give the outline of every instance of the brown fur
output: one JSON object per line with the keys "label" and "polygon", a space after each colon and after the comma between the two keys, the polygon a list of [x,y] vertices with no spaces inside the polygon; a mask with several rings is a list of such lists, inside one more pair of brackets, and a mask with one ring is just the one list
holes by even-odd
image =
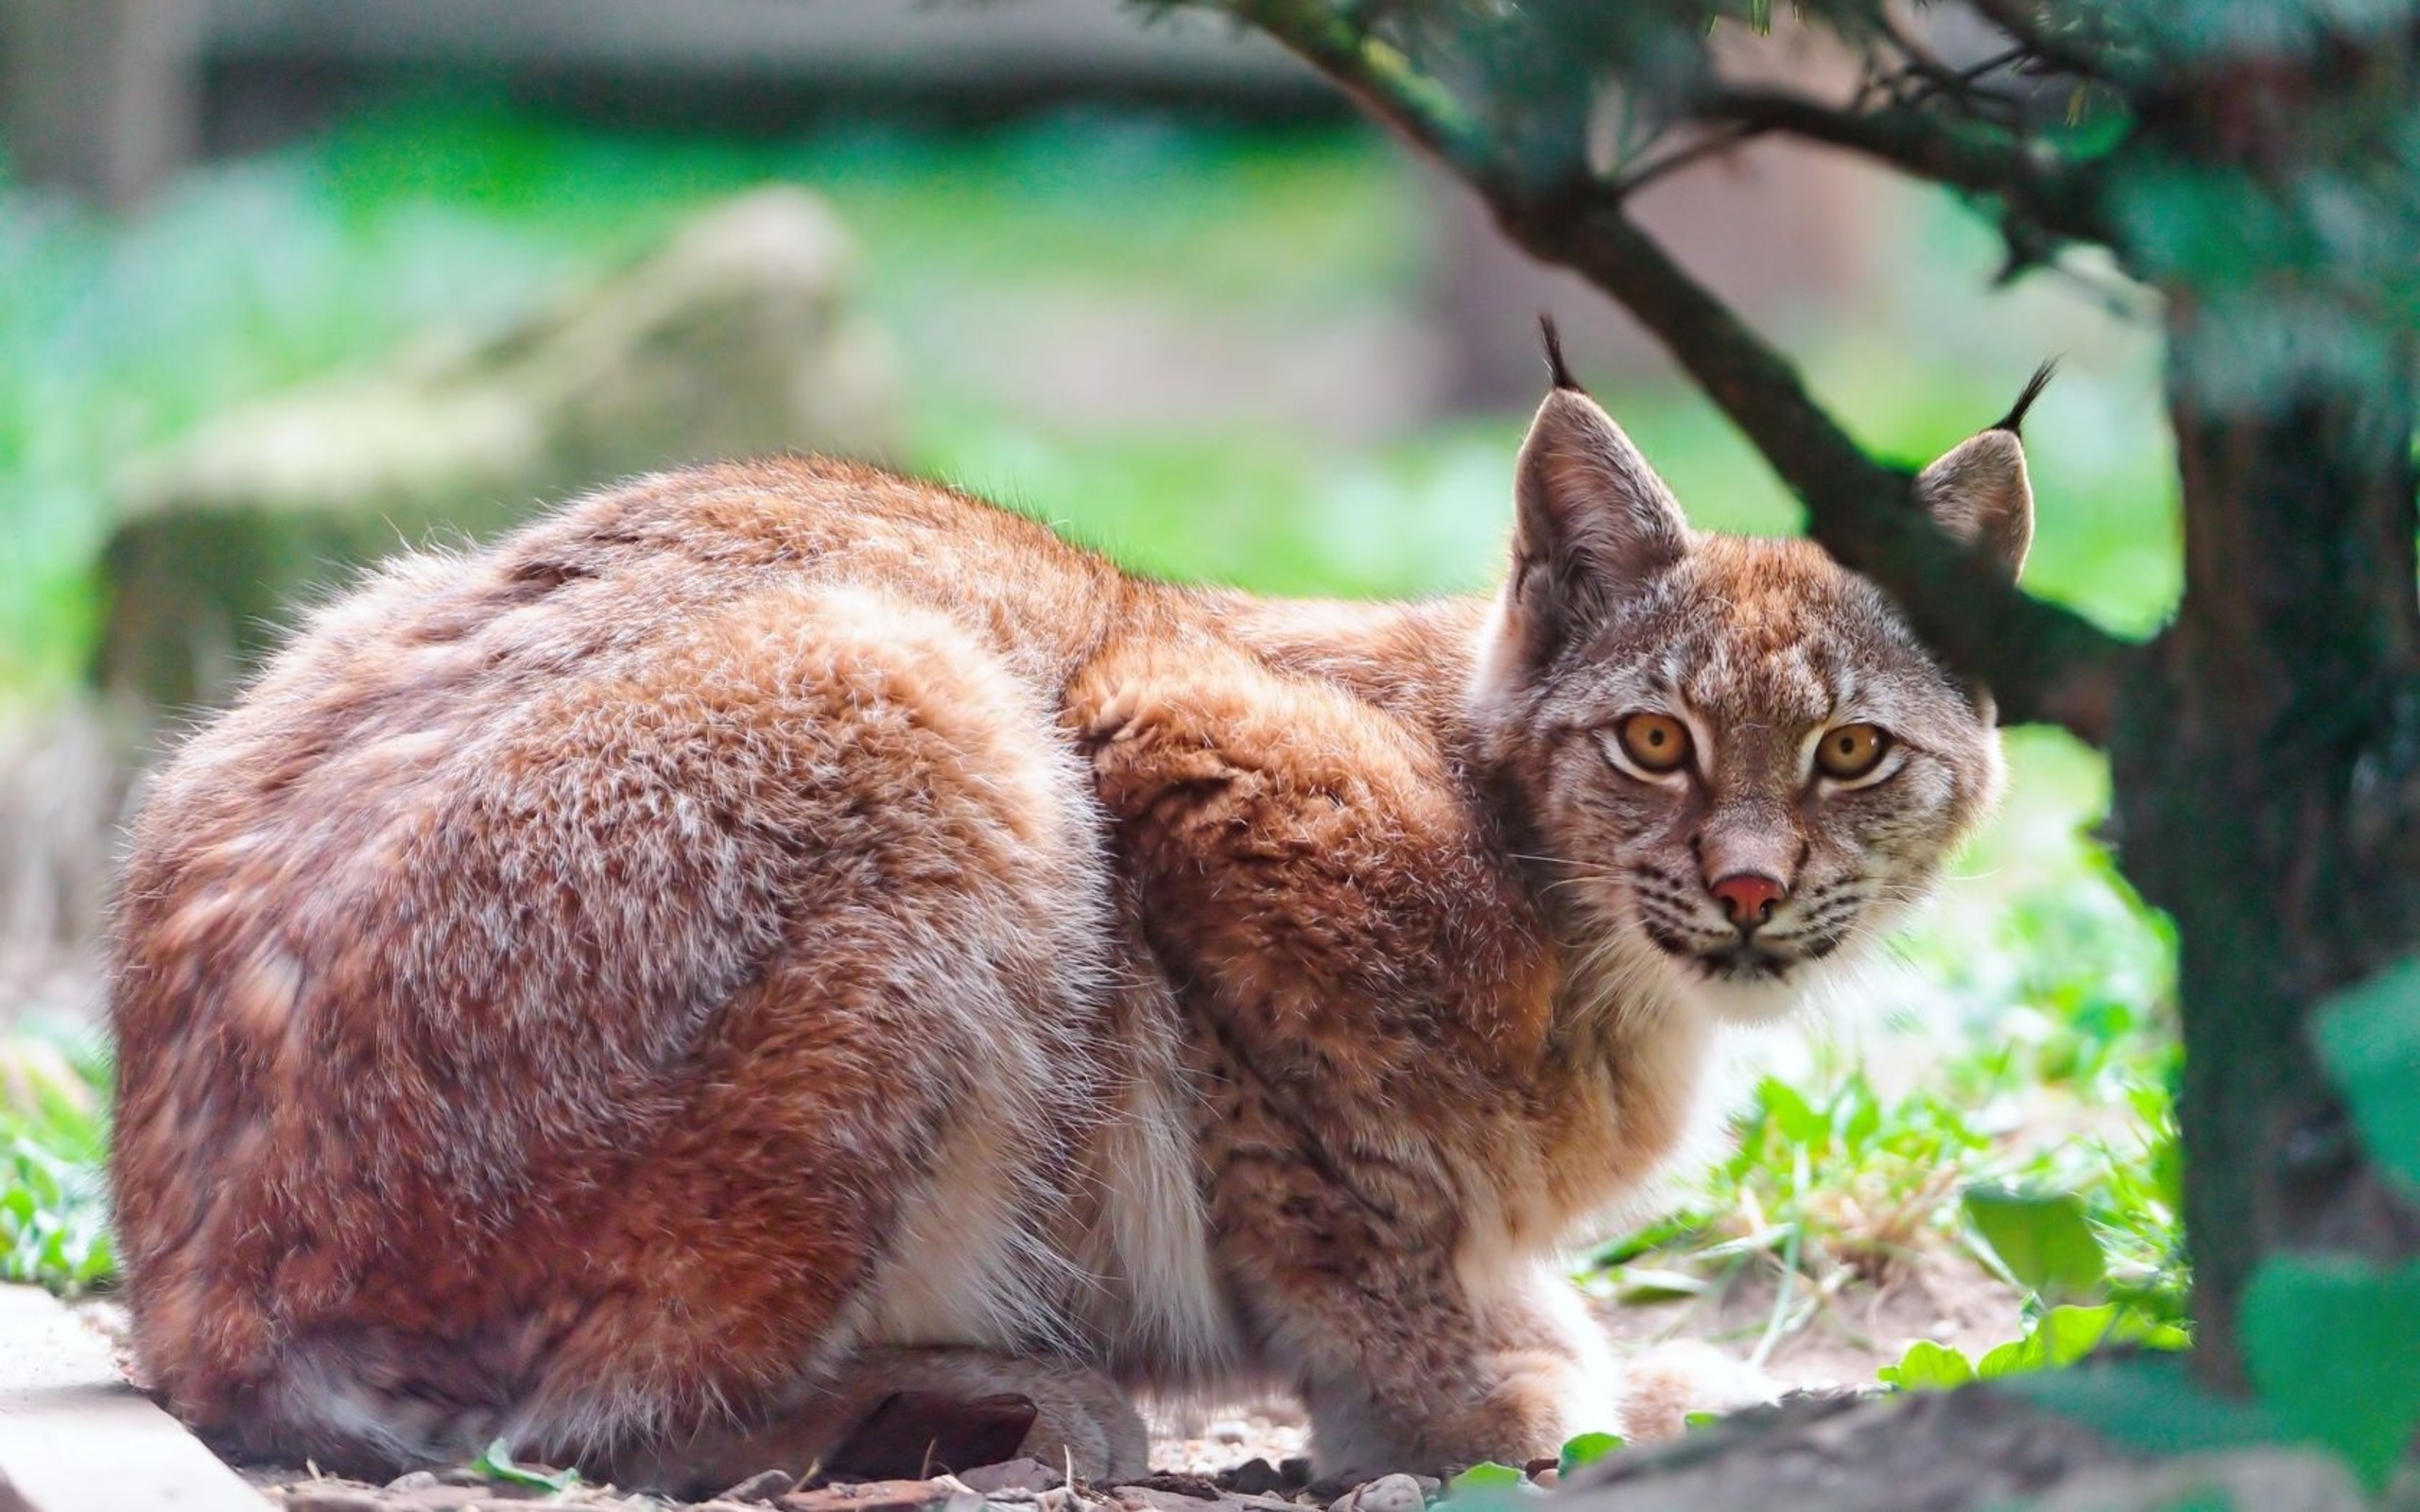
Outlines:
{"label": "brown fur", "polygon": [[[1140,1469],[1141,1430],[1108,1379],[1164,1393],[1279,1383],[1305,1395],[1327,1471],[1530,1457],[1617,1416],[1604,1352],[1551,1266],[1575,1228],[1635,1197],[1700,1117],[1702,1066],[1722,1022],[1771,1018],[1917,892],[1990,801],[1998,770],[1987,710],[1925,657],[1881,595],[1806,544],[1691,536],[1638,455],[1582,393],[1551,394],[1523,455],[1513,575],[1500,598],[1403,606],[1274,602],[1136,580],[1017,516],[942,490],[824,459],[732,464],[644,479],[590,498],[476,556],[410,558],[315,616],[251,690],[160,772],[132,837],[113,947],[121,1089],[112,1176],[139,1350],[177,1413],[240,1450],[383,1468],[464,1455],[493,1439],[674,1486],[821,1454],[889,1389],[1027,1393],[1043,1407],[1028,1446],[1098,1471]],[[1990,436],[1945,459],[1944,517],[2007,541],[2027,501],[2013,437]],[[1638,706],[1685,713],[1704,744],[1703,767],[1645,781],[1608,750],[1612,722]],[[1811,733],[1851,716],[1891,728],[1901,767],[1844,792],[1805,775]],[[1747,954],[1705,885],[1735,862],[1771,869],[1792,892]]]}

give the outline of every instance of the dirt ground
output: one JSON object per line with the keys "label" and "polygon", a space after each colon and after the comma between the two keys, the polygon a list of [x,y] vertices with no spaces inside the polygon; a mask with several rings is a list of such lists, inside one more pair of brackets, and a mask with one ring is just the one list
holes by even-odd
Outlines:
{"label": "dirt ground", "polygon": [[[698,1506],[720,1512],[770,1504],[789,1512],[906,1512],[939,1501],[955,1512],[1032,1503],[1038,1512],[1275,1512],[1279,1507],[1331,1506],[1357,1488],[1310,1485],[1308,1426],[1296,1403],[1276,1400],[1155,1416],[1154,1476],[1129,1486],[1067,1488],[1056,1473],[1025,1462],[938,1481],[798,1488],[787,1466]],[[1642,1305],[1598,1304],[1599,1315],[1621,1351],[1635,1358],[1676,1340],[1693,1340],[1745,1366],[1764,1348],[1762,1376],[1772,1391],[1843,1396],[1872,1388],[1876,1371],[1921,1337],[1978,1352],[2006,1337],[2016,1301],[2007,1288],[1958,1256],[1918,1257],[1887,1289],[1859,1289],[1824,1299],[1803,1325],[1764,1347],[1777,1299],[1772,1276],[1752,1277],[1717,1294]],[[307,1466],[255,1466],[244,1473],[287,1512],[463,1512],[541,1500],[576,1506],[672,1508],[682,1504],[587,1485],[562,1492],[491,1480],[463,1471],[418,1472],[383,1486],[322,1476]],[[1401,1487],[1376,1482],[1343,1512],[1417,1512],[1416,1496],[1435,1488],[1411,1477]],[[122,1341],[123,1314],[103,1301],[84,1309],[92,1324]],[[1805,1311],[1805,1282],[1793,1286],[1786,1314]]]}

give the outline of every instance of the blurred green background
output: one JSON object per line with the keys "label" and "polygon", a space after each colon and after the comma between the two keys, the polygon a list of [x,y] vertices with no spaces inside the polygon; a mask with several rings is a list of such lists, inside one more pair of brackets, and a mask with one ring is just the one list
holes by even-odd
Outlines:
{"label": "blurred green background", "polygon": [[[1288,593],[1410,593],[1479,588],[1495,573],[1519,411],[1378,415],[1344,433],[1231,403],[1196,415],[1145,399],[1106,416],[1020,404],[1019,362],[1044,376],[1097,359],[1104,322],[1152,326],[1171,367],[1187,362],[1186,337],[1240,328],[1269,335],[1257,355],[1283,366],[1290,340],[1427,316],[1438,256],[1435,191],[1394,146],[1347,120],[1276,128],[1145,110],[1062,107],[976,129],[942,132],[900,119],[838,124],[775,139],[619,130],[493,99],[422,99],[348,117],[291,146],[189,170],[126,219],[25,187],[0,191],[0,524],[12,547],[0,585],[0,690],[18,703],[74,685],[93,647],[95,556],[110,526],[112,469],[240,402],[372,360],[422,331],[500,326],[553,291],[631,259],[713,198],[769,180],[806,185],[826,197],[861,249],[860,299],[902,353],[906,441],[897,461],[1043,514],[1139,567]],[[1944,449],[1997,413],[2045,347],[2036,331],[2045,304],[2070,329],[2085,298],[2048,288],[1990,293],[1991,234],[1958,206],[1911,197],[1868,234],[1885,271],[1856,307],[1793,310],[1793,343],[1825,400],[1876,447],[1915,459]],[[2176,592],[2172,494],[2147,347],[2114,319],[2067,366],[2038,412],[2032,456],[2043,514],[2031,584],[2131,628],[2153,623]],[[1670,376],[1633,365],[1597,385],[1703,526],[1768,532],[1794,529],[1795,510],[1737,435]],[[1323,357],[1340,385],[1380,380]]]}

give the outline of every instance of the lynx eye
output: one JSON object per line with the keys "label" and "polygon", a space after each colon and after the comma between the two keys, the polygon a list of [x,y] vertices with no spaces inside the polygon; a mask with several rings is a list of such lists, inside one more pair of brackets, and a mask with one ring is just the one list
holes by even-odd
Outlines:
{"label": "lynx eye", "polygon": [[1687,759],[1690,747],[1689,731],[1682,722],[1668,714],[1637,712],[1621,719],[1616,730],[1624,754],[1642,769],[1656,774],[1677,769]]}
{"label": "lynx eye", "polygon": [[1855,780],[1872,772],[1891,747],[1892,736],[1873,724],[1855,724],[1826,731],[1816,750],[1816,765],[1824,775],[1839,780]]}

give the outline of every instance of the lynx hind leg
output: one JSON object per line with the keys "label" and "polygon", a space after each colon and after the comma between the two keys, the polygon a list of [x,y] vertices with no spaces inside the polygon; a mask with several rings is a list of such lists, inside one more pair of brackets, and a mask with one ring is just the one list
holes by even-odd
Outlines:
{"label": "lynx hind leg", "polygon": [[874,1348],[852,1356],[821,1385],[803,1392],[759,1426],[716,1430],[625,1458],[612,1468],[616,1483],[703,1497],[769,1468],[803,1474],[810,1469],[863,1479],[918,1478],[1023,1456],[1098,1484],[1148,1472],[1149,1432],[1129,1397],[1106,1376],[1078,1363],[1051,1358],[1011,1356],[970,1348]]}
{"label": "lynx hind leg", "polygon": [[914,1393],[960,1403],[1005,1396],[1030,1400],[1034,1416],[1013,1453],[1055,1469],[1071,1467],[1078,1477],[1097,1482],[1149,1472],[1150,1435],[1131,1398],[1103,1373],[1079,1363],[1056,1358],[1008,1356],[972,1349],[882,1349],[866,1351],[845,1367],[840,1383],[852,1410],[844,1416],[860,1425],[896,1393]]}
{"label": "lynx hind leg", "polygon": [[779,760],[751,817],[787,841],[784,939],[757,980],[717,1008],[650,1146],[636,1157],[582,1239],[579,1294],[565,1298],[538,1384],[510,1426],[517,1444],[584,1463],[681,1452],[728,1424],[766,1423],[870,1339],[916,1335],[989,1340],[1048,1336],[1071,1275],[1046,1241],[1063,1172],[1097,1105],[1101,894],[1089,802],[1037,701],[980,645],[942,616],[835,593],[766,594],[732,612],[707,665],[663,668],[669,684],[712,687],[721,720],[741,714]]}

